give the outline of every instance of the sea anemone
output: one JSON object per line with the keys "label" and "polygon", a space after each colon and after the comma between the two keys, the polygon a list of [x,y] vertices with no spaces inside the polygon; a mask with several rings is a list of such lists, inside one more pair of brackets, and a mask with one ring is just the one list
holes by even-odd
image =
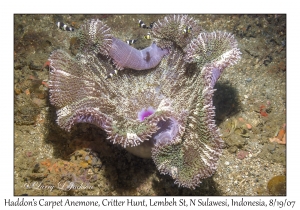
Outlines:
{"label": "sea anemone", "polygon": [[[109,33],[109,28],[99,20],[86,21],[80,32],[82,49],[75,59],[63,50],[55,50],[50,57],[50,79],[49,83],[50,101],[57,109],[57,124],[69,132],[76,123],[91,123],[106,131],[108,140],[125,148],[137,156],[152,158],[161,173],[171,175],[178,185],[194,189],[203,179],[212,175],[217,170],[217,163],[222,151],[223,142],[214,120],[215,113],[212,98],[215,90],[214,86],[224,69],[238,61],[241,53],[237,47],[237,42],[232,34],[225,32],[204,32],[195,20],[185,15],[168,16],[154,24],[152,31],[155,41],[146,49],[139,51],[113,37]],[[115,77],[107,79],[107,73],[115,70],[115,66],[123,70]],[[132,61],[127,60],[130,56],[121,53],[137,54]],[[147,67],[147,62],[153,59],[154,63]]]}

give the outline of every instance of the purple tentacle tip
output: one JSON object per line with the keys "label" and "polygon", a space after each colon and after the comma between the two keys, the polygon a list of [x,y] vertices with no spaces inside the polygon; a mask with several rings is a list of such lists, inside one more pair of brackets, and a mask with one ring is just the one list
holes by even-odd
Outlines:
{"label": "purple tentacle tip", "polygon": [[139,113],[138,111],[138,120],[142,122],[145,118],[153,114],[154,112],[155,114],[155,109],[152,107],[148,107],[147,109],[143,108]]}

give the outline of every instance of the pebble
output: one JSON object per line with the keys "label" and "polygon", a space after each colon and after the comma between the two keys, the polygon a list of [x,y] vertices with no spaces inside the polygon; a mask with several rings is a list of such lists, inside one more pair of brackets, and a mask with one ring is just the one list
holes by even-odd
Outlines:
{"label": "pebble", "polygon": [[17,96],[18,95],[22,92],[20,88],[15,88],[15,92]]}
{"label": "pebble", "polygon": [[241,117],[237,119],[241,122],[244,122],[244,119]]}
{"label": "pebble", "polygon": [[34,98],[33,97],[32,102],[36,104],[37,106],[42,107],[46,106],[46,101],[38,98]]}
{"label": "pebble", "polygon": [[272,144],[268,144],[267,149],[271,154],[273,154],[276,148],[276,146],[273,142]]}
{"label": "pebble", "polygon": [[252,126],[250,124],[246,124],[247,129],[250,129],[248,130],[252,129]]}
{"label": "pebble", "polygon": [[227,165],[231,164],[227,161],[225,161],[225,165],[229,166]]}
{"label": "pebble", "polygon": [[93,169],[88,169],[88,175],[93,175],[94,174],[92,170]]}
{"label": "pebble", "polygon": [[25,92],[26,95],[30,95],[30,90],[28,89],[26,89]]}
{"label": "pebble", "polygon": [[253,81],[252,80],[252,78],[248,78],[244,81],[249,82]]}

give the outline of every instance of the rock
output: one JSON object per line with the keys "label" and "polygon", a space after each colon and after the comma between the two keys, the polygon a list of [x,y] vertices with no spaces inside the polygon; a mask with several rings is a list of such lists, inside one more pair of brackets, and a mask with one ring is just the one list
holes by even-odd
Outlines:
{"label": "rock", "polygon": [[241,148],[246,144],[246,140],[242,137],[236,134],[232,134],[229,138],[225,140],[226,144],[230,147],[236,146],[237,148]]}
{"label": "rock", "polygon": [[281,195],[285,196],[286,194],[286,176],[282,175],[278,175],[280,176],[275,176],[271,179],[269,181],[267,187],[269,191],[270,195],[277,195],[275,196]]}
{"label": "rock", "polygon": [[273,154],[276,148],[276,146],[273,142],[272,144],[268,144],[267,146],[267,150],[272,154]]}
{"label": "rock", "polygon": [[252,129],[252,126],[250,124],[246,124],[247,129],[250,130]]}
{"label": "rock", "polygon": [[249,152],[242,150],[241,150],[237,153],[236,157],[237,155],[237,158],[241,160],[247,157],[249,153]]}
{"label": "rock", "polygon": [[237,151],[237,147],[235,146],[231,146],[233,147],[229,147],[228,150],[230,153],[235,153]]}

